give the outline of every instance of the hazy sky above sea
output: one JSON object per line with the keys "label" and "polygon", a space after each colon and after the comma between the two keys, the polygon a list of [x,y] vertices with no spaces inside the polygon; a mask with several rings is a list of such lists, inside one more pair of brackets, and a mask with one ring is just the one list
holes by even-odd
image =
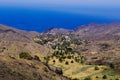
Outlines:
{"label": "hazy sky above sea", "polygon": [[72,12],[77,13],[92,14],[102,14],[100,15],[106,14],[110,15],[113,14],[118,15],[120,12],[120,0],[0,0],[1,6],[14,6],[12,7],[16,6],[20,7],[33,8],[41,8],[54,10],[59,11]]}
{"label": "hazy sky above sea", "polygon": [[120,16],[120,0],[0,0],[0,6],[6,6],[11,7],[9,6],[14,7],[16,6],[17,7],[31,8],[42,9],[40,8],[45,9],[51,10],[58,11],[73,13],[81,14],[96,15],[109,17],[110,16],[114,18],[118,18],[116,17]]}
{"label": "hazy sky above sea", "polygon": [[[0,16],[0,23],[8,24],[9,26],[10,22],[12,24],[11,26],[22,25],[26,25],[29,23],[28,27],[29,26],[31,25],[34,20],[34,26],[35,24],[37,26],[41,25],[42,26],[44,27],[45,26],[48,28],[48,26],[54,25],[57,26],[70,26],[71,24],[71,27],[76,26],[87,23],[96,22],[105,22],[103,23],[112,22],[120,22],[120,0],[0,0],[0,9],[6,7],[0,11],[3,11],[0,15],[2,14],[2,16]],[[10,10],[7,13],[8,9],[5,8],[7,7],[8,8],[16,8],[16,12],[15,10]],[[33,21],[31,20],[31,22],[30,21],[29,22],[31,16],[32,16]],[[5,21],[7,20],[4,19],[8,17],[10,20]],[[38,25],[37,25],[36,24],[35,20],[40,22],[37,23]],[[10,19],[10,18],[14,17],[13,20]],[[36,15],[34,15],[37,13],[40,13]],[[24,19],[24,22],[21,21]],[[25,10],[22,10],[20,9],[24,9]],[[10,21],[14,21],[15,22],[12,22]],[[19,7],[20,10],[19,10],[18,10]],[[64,12],[65,14],[65,15],[63,14]],[[49,12],[52,11],[54,12]],[[5,16],[4,14],[5,11]],[[27,16],[29,15],[30,17]],[[31,9],[32,11],[30,11]],[[30,13],[32,12],[34,13]],[[43,23],[44,25],[42,25]],[[12,13],[13,12],[15,13]],[[21,15],[22,14],[24,15]],[[73,14],[75,15],[72,15]]]}
{"label": "hazy sky above sea", "polygon": [[4,6],[5,4],[9,5],[7,4],[12,5],[16,5],[14,4],[19,5],[17,4],[22,5],[34,5],[34,6],[36,5],[39,6],[37,5],[42,6],[40,5],[49,6],[54,5],[61,6],[59,5],[68,6],[94,6],[107,7],[107,6],[110,7],[116,6],[117,8],[119,6],[120,0],[0,0],[0,1]]}

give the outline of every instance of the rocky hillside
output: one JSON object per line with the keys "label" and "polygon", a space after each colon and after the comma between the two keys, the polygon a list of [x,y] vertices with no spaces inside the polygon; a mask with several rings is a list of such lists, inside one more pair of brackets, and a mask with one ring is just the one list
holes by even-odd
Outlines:
{"label": "rocky hillside", "polygon": [[101,24],[91,23],[93,24],[84,25],[79,27],[75,30],[75,34],[80,36],[80,37],[85,39],[100,40],[116,40],[120,39],[120,23],[116,23],[106,24]]}
{"label": "rocky hillside", "polygon": [[1,25],[0,26],[0,39],[4,40],[13,41],[17,41],[30,42],[30,40],[33,39],[31,38],[36,36],[40,34],[36,32],[27,32],[22,30],[18,30],[7,26]]}
{"label": "rocky hillside", "polygon": [[69,30],[62,28],[51,28],[43,32],[46,34],[69,34],[73,32],[73,30]]}
{"label": "rocky hillside", "polygon": [[0,25],[0,80],[70,80],[62,75],[62,70],[61,68],[57,68],[53,66],[51,66],[41,61],[43,56],[44,56],[50,52],[51,51],[47,48],[34,42],[33,39],[34,37],[39,35],[39,33],[35,32],[29,32],[21,30],[19,30],[9,27],[2,25]]}
{"label": "rocky hillside", "polygon": [[101,24],[93,23],[85,25],[80,26],[73,30],[60,29],[54,28],[49,29],[46,31],[44,32],[50,34],[50,33],[54,34],[52,33],[57,34],[71,34],[78,35],[80,38],[85,39],[91,40],[89,39],[94,40],[103,40],[101,39],[106,40],[115,40],[120,39],[120,23],[117,23],[113,22],[115,23],[105,24]]}
{"label": "rocky hillside", "polygon": [[38,35],[40,34],[36,32],[28,32],[20,30],[19,30],[9,27],[2,25],[0,25],[0,55],[12,56],[17,57],[20,52],[28,52],[32,54],[32,55],[36,54],[41,55],[39,54],[44,54],[49,52],[48,49],[42,46],[37,44],[33,41],[33,37],[37,36]]}
{"label": "rocky hillside", "polygon": [[[8,79],[15,80],[19,80],[23,79],[28,80],[67,80],[69,79],[63,76],[67,76],[70,78],[74,79],[79,78],[76,80],[92,77],[93,80],[101,80],[104,72],[105,73],[107,74],[104,74],[110,77],[109,79],[113,79],[115,77],[119,77],[120,73],[115,71],[120,70],[120,60],[119,62],[120,56],[120,24],[118,23],[105,24],[101,24],[91,23],[93,24],[83,25],[74,30],[52,28],[42,33],[32,32],[30,32],[19,30],[2,25],[0,25],[0,67],[1,69],[0,80],[4,80]],[[99,79],[95,78],[99,76]],[[97,67],[97,72],[96,69],[96,65]],[[4,76],[8,76],[9,77],[4,77]],[[95,74],[97,73],[98,75]],[[79,76],[82,75],[84,76]],[[12,77],[15,76],[14,78]]]}
{"label": "rocky hillside", "polygon": [[46,65],[40,61],[35,60],[19,59],[10,57],[0,56],[0,80],[69,80],[69,79],[65,77],[61,74],[58,72],[60,71],[58,68],[52,67],[56,70],[54,71]]}

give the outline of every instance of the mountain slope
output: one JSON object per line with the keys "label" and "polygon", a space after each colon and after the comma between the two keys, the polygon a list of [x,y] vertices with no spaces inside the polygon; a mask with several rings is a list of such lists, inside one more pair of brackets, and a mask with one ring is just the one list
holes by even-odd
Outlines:
{"label": "mountain slope", "polygon": [[36,54],[41,55],[39,54],[44,54],[49,52],[48,49],[42,46],[37,44],[33,41],[33,37],[37,36],[38,35],[40,34],[36,32],[28,32],[20,30],[19,30],[12,28],[2,25],[0,25],[0,54],[3,55],[8,56],[12,56],[17,57],[20,52],[28,52],[34,55]]}
{"label": "mountain slope", "polygon": [[30,42],[30,40],[33,39],[31,38],[36,36],[40,34],[36,32],[27,32],[22,30],[18,30],[7,26],[1,25],[0,26],[0,39],[4,40],[13,41],[19,41]]}
{"label": "mountain slope", "polygon": [[[47,48],[34,42],[33,39],[36,36],[40,34],[36,32],[28,32],[20,30],[19,30],[2,25],[0,25],[0,80],[69,80],[69,79],[65,77],[61,74],[59,74],[49,68],[49,66],[42,62],[41,61],[43,56],[44,56],[50,52],[51,51]],[[31,58],[30,60],[28,59],[21,58],[20,55],[22,53],[28,53]],[[58,68],[54,67],[55,70]],[[37,60],[36,60],[35,56],[36,58],[37,56]],[[40,60],[38,60],[39,59],[40,57]],[[25,58],[25,55],[24,56]]]}
{"label": "mountain slope", "polygon": [[[46,62],[57,67],[61,67],[63,70],[64,75],[65,75],[71,78],[76,78],[84,80],[84,78],[89,77],[90,77],[94,80],[102,80],[104,75],[108,76],[109,78],[106,79],[114,79],[112,80],[119,79],[120,77],[120,73],[118,72],[120,69],[120,46],[120,25],[119,23],[103,24],[97,24],[95,23],[93,24],[84,25],[79,27],[75,30],[71,32],[70,33],[68,29],[68,34],[66,29],[64,32],[64,30],[54,29],[48,30],[48,32],[47,33],[43,33],[36,37],[36,42],[40,44],[48,46],[53,49],[53,52],[47,56],[46,57]],[[96,68],[95,70],[96,66],[100,68],[97,71]],[[51,34],[52,33],[54,34]]]}
{"label": "mountain slope", "polygon": [[57,72],[52,71],[45,65],[41,62],[33,60],[17,59],[9,57],[1,56],[0,57],[0,80],[69,80],[69,79],[63,76],[56,73]]}
{"label": "mountain slope", "polygon": [[[85,77],[90,76],[96,79],[96,73],[100,75],[98,80],[100,79],[101,80],[104,72],[105,71],[106,75],[110,76],[110,79],[115,78],[113,77],[120,76],[119,74],[120,73],[115,71],[120,70],[120,64],[119,66],[120,60],[119,62],[120,56],[120,24],[118,23],[112,23],[110,24],[92,24],[84,25],[79,27],[75,30],[69,31],[71,30],[53,28],[42,33],[32,32],[28,32],[4,26],[5,25],[0,25],[0,62],[1,62],[3,66],[0,66],[2,68],[1,73],[4,73],[8,75],[5,75],[2,74],[1,79],[5,79],[7,78],[2,78],[4,76],[10,76],[12,80],[13,76],[14,75],[15,75],[15,79],[17,80],[25,78],[27,80],[29,80],[29,78],[35,78],[34,76],[36,76],[37,80],[50,80],[48,79],[55,80],[67,80],[67,78],[66,78],[61,75],[56,74],[55,69],[56,71],[56,67],[61,67],[63,70],[63,74],[72,78],[84,79]],[[21,59],[19,54],[22,52],[28,53],[32,56],[32,60]],[[38,61],[34,60],[35,56],[39,57],[41,61]],[[94,69],[96,65],[99,67],[99,70],[97,71]],[[106,68],[108,72],[109,71],[112,71],[116,73],[116,74],[109,72],[106,73]],[[12,73],[11,72],[11,70],[15,70]],[[20,75],[19,73],[18,69],[19,71],[20,69]],[[35,71],[37,71],[37,76]],[[93,72],[89,74],[88,72]],[[35,72],[35,75],[32,74]],[[22,77],[21,78],[21,74],[22,72]],[[54,77],[52,76],[57,75]],[[24,73],[25,76],[23,76]],[[40,62],[43,61],[45,62]],[[47,65],[50,64],[52,65]],[[83,76],[78,76],[81,75]]]}
{"label": "mountain slope", "polygon": [[99,40],[103,39],[106,40],[104,39],[109,40],[120,39],[120,23],[116,23],[106,24],[101,24],[91,23],[93,24],[84,25],[79,27],[75,30],[75,34],[80,36],[81,38],[90,39]]}

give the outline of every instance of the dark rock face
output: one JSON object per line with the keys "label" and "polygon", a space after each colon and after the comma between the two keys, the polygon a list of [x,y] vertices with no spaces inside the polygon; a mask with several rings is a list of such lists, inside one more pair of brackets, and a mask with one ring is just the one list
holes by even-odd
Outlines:
{"label": "dark rock face", "polygon": [[58,67],[55,67],[51,65],[47,65],[47,66],[50,70],[55,72],[60,75],[64,74],[63,73],[62,69]]}
{"label": "dark rock face", "polygon": [[56,71],[56,67],[55,67],[51,65],[47,64],[45,65],[49,68],[48,69],[55,72]]}
{"label": "dark rock face", "polygon": [[60,75],[64,74],[63,73],[62,69],[57,67],[55,72]]}

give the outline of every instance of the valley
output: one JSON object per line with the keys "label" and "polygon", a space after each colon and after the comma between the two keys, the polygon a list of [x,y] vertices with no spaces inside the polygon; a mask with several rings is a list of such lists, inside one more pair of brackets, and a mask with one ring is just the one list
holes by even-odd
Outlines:
{"label": "valley", "polygon": [[1,67],[0,74],[0,80],[7,80],[5,79],[14,80],[119,80],[120,78],[120,28],[120,24],[118,23],[104,24],[99,24],[91,23],[93,24],[83,25],[79,27],[74,30],[70,30],[59,28],[61,29],[53,28],[49,29],[44,32],[40,33],[36,32],[29,32],[12,28],[4,25],[0,25],[0,69]]}
{"label": "valley", "polygon": [[[118,23],[111,23],[113,24],[106,25],[92,24],[82,27],[80,27],[80,29],[76,31],[71,31],[63,29],[53,29],[38,36],[36,40],[34,40],[38,43],[53,49],[52,52],[52,54],[48,54],[44,59],[45,62],[53,66],[60,67],[63,69],[63,74],[74,80],[100,80],[104,79],[104,75],[106,80],[119,80],[120,76],[120,74],[118,70],[120,70],[119,67],[119,57],[120,41],[119,31],[118,31],[120,28]],[[108,33],[106,33],[108,30],[110,32]],[[105,33],[103,31],[105,28]],[[112,32],[114,32],[115,33],[110,33]],[[85,29],[85,33],[84,31]],[[101,33],[100,31],[101,29]],[[91,35],[92,34],[94,35]],[[42,43],[43,42],[45,43]],[[88,78],[90,79],[87,79]]]}

